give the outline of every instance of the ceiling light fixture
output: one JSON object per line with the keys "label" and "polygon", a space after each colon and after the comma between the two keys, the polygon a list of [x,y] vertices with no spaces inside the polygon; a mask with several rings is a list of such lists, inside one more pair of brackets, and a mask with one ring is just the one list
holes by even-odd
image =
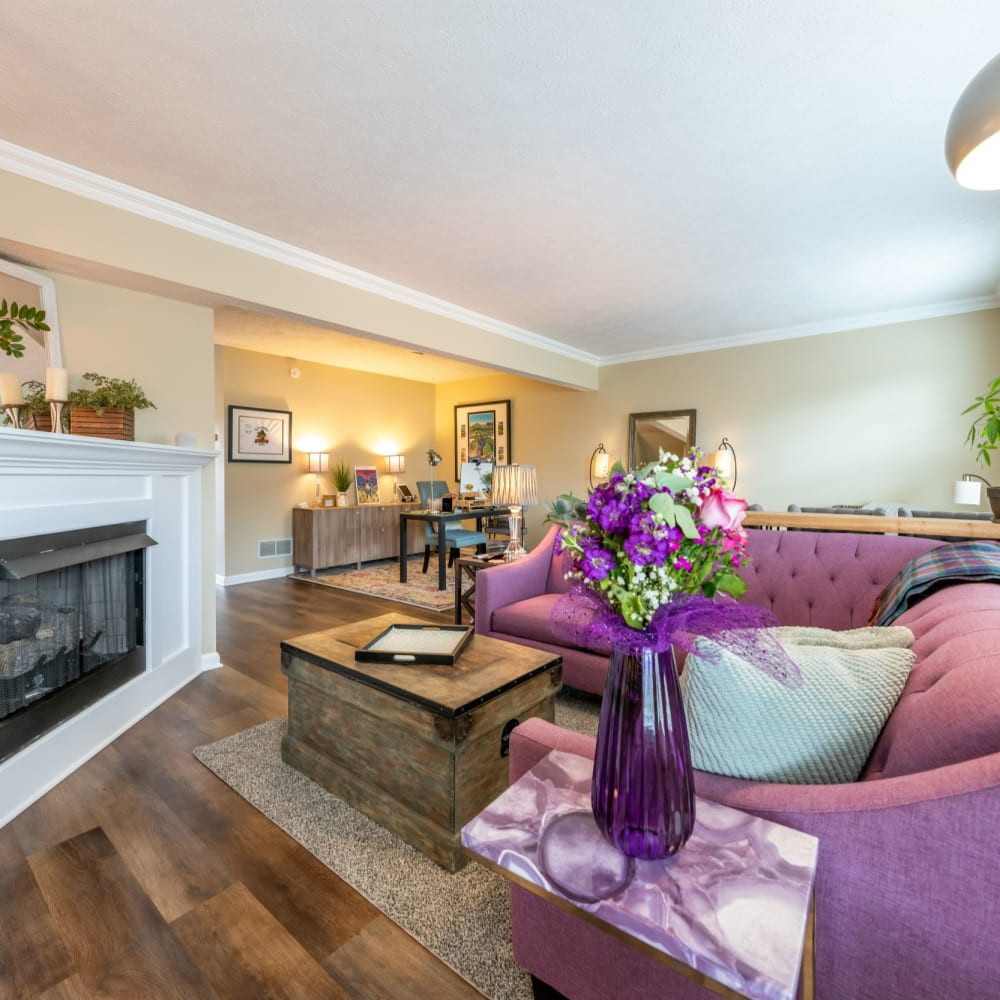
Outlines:
{"label": "ceiling light fixture", "polygon": [[972,79],[959,98],[948,122],[945,141],[945,152],[949,168],[963,187],[975,190],[1000,190],[1000,55],[997,55]]}

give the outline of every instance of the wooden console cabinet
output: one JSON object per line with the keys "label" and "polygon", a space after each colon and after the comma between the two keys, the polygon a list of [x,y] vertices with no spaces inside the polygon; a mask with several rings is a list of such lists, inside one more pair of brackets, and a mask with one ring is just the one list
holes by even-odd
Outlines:
{"label": "wooden console cabinet", "polygon": [[[353,564],[358,567],[366,561],[399,557],[399,514],[402,504],[366,504],[343,507],[293,507],[293,563],[296,570],[309,571],[312,576],[319,569]],[[423,528],[409,532],[408,553],[422,552],[424,545]]]}

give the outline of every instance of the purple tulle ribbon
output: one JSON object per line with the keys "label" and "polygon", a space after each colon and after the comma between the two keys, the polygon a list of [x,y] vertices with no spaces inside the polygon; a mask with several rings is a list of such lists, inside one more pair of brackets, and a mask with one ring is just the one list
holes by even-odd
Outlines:
{"label": "purple tulle ribbon", "polygon": [[772,613],[758,606],[741,604],[727,595],[719,593],[713,601],[699,594],[678,593],[657,609],[645,631],[629,628],[603,595],[579,583],[575,588],[559,598],[551,612],[550,623],[554,635],[563,642],[582,648],[609,652],[613,646],[620,646],[635,654],[647,646],[663,652],[672,645],[691,653],[699,637],[712,641],[698,645],[697,655],[710,663],[718,659],[722,649],[730,651],[786,686],[797,687],[803,682],[801,672],[770,630],[780,624]]}

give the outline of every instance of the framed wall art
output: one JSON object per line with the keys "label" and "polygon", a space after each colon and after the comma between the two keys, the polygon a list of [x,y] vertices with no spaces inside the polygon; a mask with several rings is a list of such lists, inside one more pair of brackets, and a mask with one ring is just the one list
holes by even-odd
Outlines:
{"label": "framed wall art", "polygon": [[358,504],[379,503],[379,489],[377,468],[373,466],[355,466],[355,481],[357,493]]}
{"label": "framed wall art", "polygon": [[228,461],[233,462],[257,462],[288,463],[292,462],[291,449],[291,432],[292,412],[285,411],[229,405],[229,438]]}
{"label": "framed wall art", "polygon": [[511,435],[510,400],[496,401],[455,406],[455,479],[460,479],[462,463],[470,462],[511,463]]}

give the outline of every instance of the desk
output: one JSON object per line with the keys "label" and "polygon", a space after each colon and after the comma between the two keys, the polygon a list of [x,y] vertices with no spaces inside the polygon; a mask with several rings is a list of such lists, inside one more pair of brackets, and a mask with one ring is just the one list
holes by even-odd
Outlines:
{"label": "desk", "polygon": [[400,582],[404,584],[407,580],[406,536],[407,521],[416,521],[435,527],[438,535],[438,590],[446,590],[446,558],[445,529],[447,524],[473,518],[476,520],[476,530],[482,531],[483,519],[491,517],[508,515],[509,511],[507,507],[486,507],[465,511],[455,511],[448,513],[429,512],[418,508],[411,511],[401,508],[399,516],[400,554]]}
{"label": "desk", "polygon": [[462,830],[462,843],[472,856],[513,882],[718,994],[760,1000],[795,1000],[800,976],[805,1000],[813,998],[812,903],[818,848],[816,837],[704,799],[697,799],[695,834],[674,858],[661,861],[631,860],[611,846],[597,830],[590,804],[592,761],[569,753],[553,750]]}

